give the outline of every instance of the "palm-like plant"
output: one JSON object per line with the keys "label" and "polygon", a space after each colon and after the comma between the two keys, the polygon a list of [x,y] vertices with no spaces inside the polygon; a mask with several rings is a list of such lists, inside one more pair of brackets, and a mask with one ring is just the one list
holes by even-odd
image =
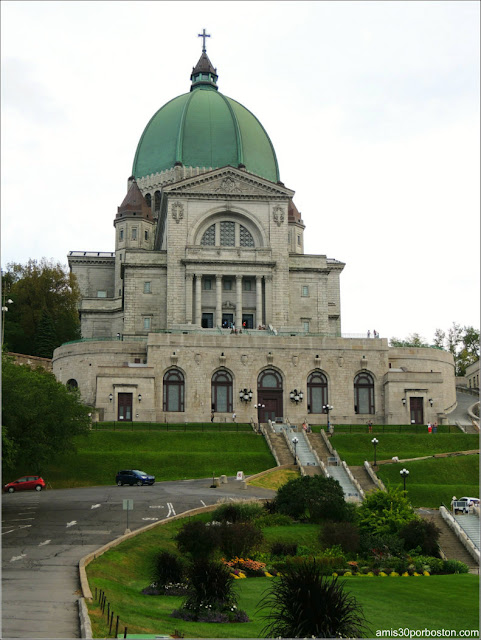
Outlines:
{"label": "palm-like plant", "polygon": [[260,611],[271,610],[262,617],[268,622],[262,631],[263,637],[306,638],[360,637],[365,629],[365,619],[361,607],[353,596],[344,591],[344,586],[337,579],[323,576],[320,567],[315,560],[306,560],[299,564],[293,564],[278,578],[272,581],[272,585],[259,604]]}

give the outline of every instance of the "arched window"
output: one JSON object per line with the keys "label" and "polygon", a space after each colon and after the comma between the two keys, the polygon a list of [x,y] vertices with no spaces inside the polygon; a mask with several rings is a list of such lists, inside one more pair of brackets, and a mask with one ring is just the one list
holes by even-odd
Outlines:
{"label": "arched window", "polygon": [[78,389],[78,382],[74,379],[69,379],[66,384],[66,386],[70,389]]}
{"label": "arched window", "polygon": [[268,369],[264,371],[259,375],[258,382],[258,389],[282,389],[282,377],[277,371]]}
{"label": "arched window", "polygon": [[356,414],[375,414],[374,395],[374,384],[373,377],[368,372],[362,372],[357,374],[354,380],[354,408]]}
{"label": "arched window", "polygon": [[151,199],[152,201],[151,195],[150,193],[146,193],[144,197],[149,207],[151,207]]}
{"label": "arched window", "polygon": [[240,225],[240,246],[243,247],[254,247],[254,241],[253,237],[248,229],[242,225]]}
{"label": "arched window", "polygon": [[156,211],[160,211],[160,204],[161,196],[160,191],[156,191],[154,197],[154,210]]}
{"label": "arched window", "polygon": [[232,376],[227,370],[220,370],[215,373],[212,378],[212,411],[221,413],[232,412],[233,408],[233,393]]}
{"label": "arched window", "polygon": [[163,384],[163,410],[166,412],[184,412],[184,375],[178,370],[170,370],[164,375]]}
{"label": "arched window", "polygon": [[201,245],[206,246],[214,246],[215,244],[215,225],[213,224],[205,231],[202,237],[201,241]]}
{"label": "arched window", "polygon": [[308,413],[323,413],[323,406],[328,403],[328,386],[326,377],[321,371],[317,371],[310,374],[307,381],[308,398],[307,403]]}
{"label": "arched window", "polygon": [[220,242],[221,246],[235,246],[235,223],[231,221],[224,221],[220,223]]}

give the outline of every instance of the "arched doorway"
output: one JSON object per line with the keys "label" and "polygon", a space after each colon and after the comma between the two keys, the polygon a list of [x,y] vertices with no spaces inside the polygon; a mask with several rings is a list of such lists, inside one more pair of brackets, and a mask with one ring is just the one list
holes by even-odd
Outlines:
{"label": "arched doorway", "polygon": [[283,416],[283,391],[282,378],[279,372],[273,369],[268,369],[261,372],[258,377],[257,399],[258,403],[261,407],[258,411],[258,416],[259,422],[266,422],[269,420],[275,420],[275,418]]}

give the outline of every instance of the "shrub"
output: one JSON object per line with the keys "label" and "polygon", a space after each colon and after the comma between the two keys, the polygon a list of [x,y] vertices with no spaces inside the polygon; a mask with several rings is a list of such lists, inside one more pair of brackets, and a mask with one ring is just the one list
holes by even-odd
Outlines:
{"label": "shrub", "polygon": [[431,574],[443,574],[443,561],[442,559],[430,556],[426,556],[417,556],[410,559],[412,564],[414,564],[416,572],[422,573],[426,570]]}
{"label": "shrub", "polygon": [[364,532],[374,534],[395,534],[410,521],[417,518],[412,507],[407,499],[400,490],[379,491],[379,490],[366,495],[364,500],[357,511],[357,520],[361,534]]}
{"label": "shrub", "polygon": [[324,519],[345,520],[350,512],[346,505],[342,488],[336,479],[317,476],[303,476],[290,481],[279,488],[276,501],[278,511],[297,519],[305,517],[312,522],[319,522]]}
{"label": "shrub", "polygon": [[212,513],[212,520],[220,522],[229,522],[233,523],[242,522],[249,522],[264,514],[264,508],[259,502],[249,501],[241,501],[222,504]]}
{"label": "shrub", "polygon": [[176,542],[179,549],[182,553],[189,554],[194,558],[206,558],[212,555],[219,546],[220,541],[219,536],[219,527],[207,526],[202,522],[198,521],[186,522],[175,537]]}
{"label": "shrub", "polygon": [[321,531],[319,535],[319,539],[322,545],[327,548],[336,544],[340,545],[343,551],[349,553],[355,553],[359,550],[360,542],[359,530],[356,524],[349,522],[325,522],[322,526]]}
{"label": "shrub", "polygon": [[404,541],[396,535],[390,534],[372,534],[364,532],[361,532],[360,537],[360,551],[379,559],[386,558],[393,556],[399,557],[404,555]]}
{"label": "shrub", "polygon": [[155,555],[152,563],[151,578],[158,588],[163,588],[168,585],[182,583],[185,577],[185,566],[183,560],[176,555],[167,551],[163,551]]}
{"label": "shrub", "polygon": [[464,573],[468,573],[469,570],[466,564],[457,560],[451,559],[453,560],[443,560],[443,573],[447,574]]}
{"label": "shrub", "polygon": [[249,522],[238,522],[233,524],[223,523],[221,526],[217,527],[220,540],[219,544],[222,551],[227,558],[240,557],[244,557],[248,555],[250,551],[259,547],[263,540],[263,535],[261,529]]}
{"label": "shrub", "polygon": [[404,540],[404,546],[406,550],[414,549],[419,546],[422,553],[426,555],[439,557],[439,547],[438,542],[440,533],[439,529],[433,522],[419,518],[415,518],[401,528],[398,535]]}
{"label": "shrub", "polygon": [[255,519],[255,524],[261,528],[271,526],[288,526],[293,524],[293,521],[291,517],[287,515],[276,513],[267,513]]}
{"label": "shrub", "polygon": [[352,595],[344,591],[343,585],[337,581],[337,577],[329,578],[323,575],[316,560],[307,560],[292,565],[288,570],[272,583],[270,589],[259,604],[260,611],[271,610],[262,617],[268,622],[261,632],[264,637],[302,638],[315,637],[361,637],[365,631],[365,619],[360,606]]}
{"label": "shrub", "polygon": [[271,554],[277,556],[294,556],[297,554],[297,550],[298,546],[297,543],[286,542],[282,541],[277,541],[271,544]]}

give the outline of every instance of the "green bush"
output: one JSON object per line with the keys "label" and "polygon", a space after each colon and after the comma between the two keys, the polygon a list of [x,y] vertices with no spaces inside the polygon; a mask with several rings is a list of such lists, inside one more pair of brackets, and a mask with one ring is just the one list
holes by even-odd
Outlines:
{"label": "green bush", "polygon": [[453,560],[443,560],[443,573],[448,574],[455,574],[468,573],[469,570],[466,564],[457,560],[451,559]]}
{"label": "green bush", "polygon": [[365,554],[381,561],[384,559],[392,557],[404,557],[405,553],[404,548],[404,540],[393,534],[374,534],[363,532],[361,532],[360,539],[360,551]]}
{"label": "green bush", "polygon": [[255,519],[256,525],[262,528],[264,527],[277,526],[288,526],[293,524],[293,521],[291,517],[283,514],[275,513],[268,513]]}
{"label": "green bush", "polygon": [[358,552],[360,545],[360,538],[358,526],[356,524],[349,522],[328,522],[323,523],[319,536],[319,540],[324,548],[328,548],[336,544],[340,545],[343,551],[347,553],[354,553]]}
{"label": "green bush", "polygon": [[277,541],[271,544],[271,554],[275,556],[296,556],[298,547],[297,543],[287,542],[281,541]]}
{"label": "green bush", "polygon": [[337,580],[325,577],[317,560],[304,560],[300,563],[292,564],[280,577],[271,583],[270,589],[259,604],[260,611],[269,610],[263,617],[267,623],[261,632],[264,637],[303,638],[361,637],[366,630],[364,616],[361,607],[353,596],[344,591],[344,585]]}
{"label": "green bush", "polygon": [[226,522],[215,528],[218,529],[220,542],[219,543],[221,551],[224,553],[226,558],[242,557],[246,557],[250,551],[259,547],[263,540],[263,534],[260,528],[249,522],[238,522],[230,524]]}
{"label": "green bush", "polygon": [[263,515],[264,513],[264,507],[258,502],[248,501],[240,501],[238,502],[234,502],[222,504],[212,513],[212,521],[237,523],[238,522],[249,522]]}
{"label": "green bush", "polygon": [[327,478],[320,475],[315,476],[302,476],[288,482],[279,488],[276,501],[278,511],[291,517],[297,519],[304,517],[311,522],[319,522],[325,519],[346,520],[349,511],[344,500],[344,493],[338,481],[332,478]]}
{"label": "green bush", "polygon": [[189,611],[196,618],[210,610],[214,612],[222,612],[228,609],[233,609],[237,604],[237,598],[233,585],[234,581],[229,570],[224,564],[205,559],[200,559],[193,562],[188,572],[188,587],[187,596],[183,604],[183,608]]}
{"label": "green bush", "polygon": [[170,584],[177,583],[181,583],[184,581],[186,568],[182,559],[178,556],[167,551],[163,551],[155,555],[153,560],[151,572],[151,580],[155,583],[158,588],[162,588]]}
{"label": "green bush", "polygon": [[427,555],[421,555],[410,559],[412,564],[414,564],[417,572],[421,573],[425,570],[432,574],[436,575],[444,573],[444,561],[440,558],[435,557]]}
{"label": "green bush", "polygon": [[206,526],[206,524],[200,521],[194,521],[185,523],[175,537],[178,548],[182,553],[191,555],[195,559],[210,557],[220,545],[219,527],[213,526]]}
{"label": "green bush", "polygon": [[400,538],[404,540],[404,549],[411,550],[420,547],[422,553],[429,556],[439,556],[439,547],[438,543],[440,532],[439,528],[432,522],[421,518],[415,518],[402,527],[398,534]]}
{"label": "green bush", "polygon": [[363,502],[357,510],[357,521],[361,534],[364,532],[372,534],[397,534],[401,528],[416,517],[412,507],[407,499],[400,490],[392,489],[387,491],[377,491],[367,494]]}

